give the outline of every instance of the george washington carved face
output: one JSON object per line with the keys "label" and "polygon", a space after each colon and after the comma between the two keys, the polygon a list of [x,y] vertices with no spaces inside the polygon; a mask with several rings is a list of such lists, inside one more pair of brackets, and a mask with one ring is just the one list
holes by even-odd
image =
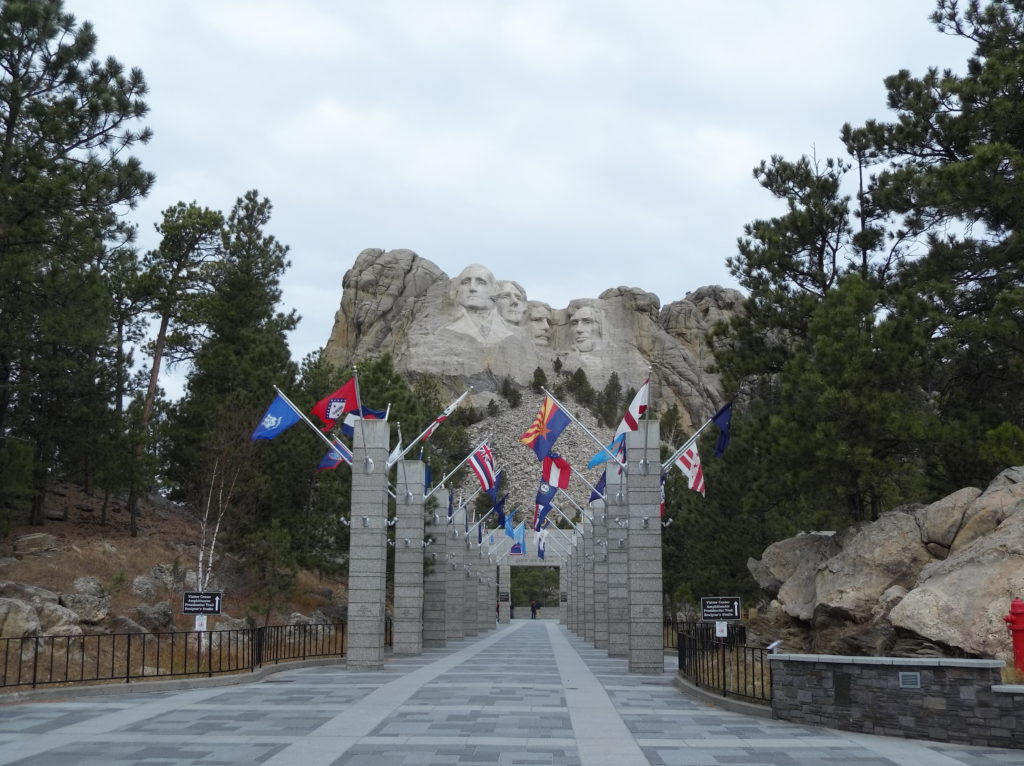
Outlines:
{"label": "george washington carved face", "polygon": [[466,310],[472,312],[487,312],[495,309],[493,300],[496,290],[494,275],[486,268],[476,263],[467,267],[453,280],[455,301]]}

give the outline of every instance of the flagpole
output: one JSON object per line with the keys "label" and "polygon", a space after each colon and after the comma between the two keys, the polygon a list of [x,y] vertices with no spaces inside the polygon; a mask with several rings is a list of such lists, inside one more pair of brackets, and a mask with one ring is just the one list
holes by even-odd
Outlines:
{"label": "flagpole", "polygon": [[576,471],[572,471],[570,476],[575,475],[587,485],[593,492],[597,493],[600,498],[604,499],[606,495],[598,491],[596,487],[589,482],[582,474]]}
{"label": "flagpole", "polygon": [[326,442],[332,451],[337,449],[336,445],[318,428],[314,425],[302,411],[298,409],[284,393],[274,384],[274,389],[293,410],[318,436]]}
{"label": "flagpole", "polygon": [[491,436],[489,435],[480,443],[450,472],[441,479],[437,486],[430,493],[426,494],[424,499],[428,498],[454,474],[460,468],[483,446],[487,444]]}
{"label": "flagpole", "polygon": [[570,556],[571,552],[566,545],[562,542],[556,537],[554,537],[549,534],[545,542],[545,548],[548,543],[552,543],[556,545],[565,555]]}
{"label": "flagpole", "polygon": [[551,507],[558,512],[561,517],[573,527],[581,536],[585,534],[582,528],[578,526],[557,506],[551,503]]}
{"label": "flagpole", "polygon": [[611,452],[604,443],[600,440],[584,425],[555,397],[545,388],[541,386],[541,389],[571,420],[582,428],[586,434],[592,438],[601,448],[605,452],[608,454],[613,461],[624,469],[626,468],[626,464],[620,461],[618,457]]}
{"label": "flagpole", "polygon": [[678,458],[689,448],[695,443],[698,437],[707,427],[713,423],[713,417],[707,420],[679,449],[675,451],[672,455],[666,462],[662,464],[662,470],[666,470],[673,465]]}
{"label": "flagpole", "polygon": [[[416,439],[412,441],[404,451],[393,461],[389,461],[389,466],[401,458],[427,435],[430,431],[432,426],[439,425],[435,418]],[[467,390],[448,406],[442,413],[442,416],[455,410],[453,409],[474,389],[471,385]]]}
{"label": "flagpole", "polygon": [[584,518],[588,521],[593,522],[593,514],[588,515],[585,509],[573,498],[569,495],[564,492],[562,494],[574,505]]}

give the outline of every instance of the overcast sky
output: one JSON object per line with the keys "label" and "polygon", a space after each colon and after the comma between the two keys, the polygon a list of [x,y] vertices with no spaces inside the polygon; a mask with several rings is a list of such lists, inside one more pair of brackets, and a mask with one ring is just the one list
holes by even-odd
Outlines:
{"label": "overcast sky", "polygon": [[285,304],[304,318],[290,340],[296,360],[326,343],[340,299],[342,277],[362,248],[410,248],[454,276],[468,263],[484,263],[500,278],[518,280],[530,296],[557,307],[621,284],[657,293],[664,305],[707,283],[736,286],[725,265],[746,222],[776,214],[778,206],[752,179],[751,169],[771,154],[837,156],[841,124],[888,117],[882,79],[904,67],[919,75],[930,65],[960,69],[971,50],[964,42],[940,35],[927,19],[935,0],[336,0],[64,0],[68,11],[95,24],[101,54],[142,69],[150,87],[148,124],[156,135],[136,153],[158,180],[152,193],[134,214],[143,250],[156,246],[153,228],[166,208],[180,200],[226,211],[244,191],[255,188],[275,205],[270,232],[290,247],[292,265],[283,281]]}

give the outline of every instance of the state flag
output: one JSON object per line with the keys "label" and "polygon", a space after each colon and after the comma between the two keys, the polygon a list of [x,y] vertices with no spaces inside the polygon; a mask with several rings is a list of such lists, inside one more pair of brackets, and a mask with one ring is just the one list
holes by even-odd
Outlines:
{"label": "state flag", "polygon": [[567,460],[563,458],[557,453],[553,452],[543,459],[542,466],[542,476],[544,481],[561,489],[567,489],[569,484],[571,473],[571,467]]}
{"label": "state flag", "polygon": [[496,486],[496,476],[493,458],[493,454],[489,446],[485,443],[478,448],[470,457],[468,461],[470,467],[476,475],[483,491],[488,492]]}
{"label": "state flag", "polygon": [[557,404],[550,396],[545,396],[540,409],[534,421],[524,434],[520,438],[520,442],[534,450],[538,460],[542,460],[549,454],[557,438],[568,425],[572,419]]}
{"label": "state flag", "polygon": [[316,471],[331,470],[336,469],[341,463],[352,464],[353,458],[351,450],[338,438],[332,439],[333,446],[322,459],[317,467]]}
{"label": "state flag", "polygon": [[375,420],[384,419],[387,410],[377,410],[364,406],[361,408],[362,416],[355,410],[346,414],[341,426],[342,433],[349,438],[353,438],[358,422],[362,419]]}
{"label": "state flag", "polygon": [[302,415],[279,393],[269,406],[252,435],[250,440],[258,440],[262,439],[269,440],[275,438],[300,420]]}
{"label": "state flag", "polygon": [[325,424],[322,430],[327,431],[334,427],[337,420],[350,411],[357,410],[356,381],[352,378],[333,393],[316,403],[311,412],[318,417]]}

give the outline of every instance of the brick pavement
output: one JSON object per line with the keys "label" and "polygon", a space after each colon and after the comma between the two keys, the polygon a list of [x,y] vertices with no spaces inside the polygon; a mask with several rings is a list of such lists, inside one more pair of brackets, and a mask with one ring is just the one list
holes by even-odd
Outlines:
{"label": "brick pavement", "polygon": [[130,686],[96,697],[83,687],[65,699],[4,705],[0,695],[0,763],[39,766],[224,766],[230,764],[265,764],[305,766],[533,765],[598,766],[724,766],[731,763],[747,766],[989,766],[1024,763],[1024,752],[860,735],[752,717],[693,701],[672,685],[674,658],[668,657],[662,675],[628,674],[624,657],[612,659],[563,630],[554,620],[516,620],[476,638],[454,641],[415,657],[388,657],[383,671],[349,672],[342,664],[288,669],[258,681],[177,691],[133,692]]}

